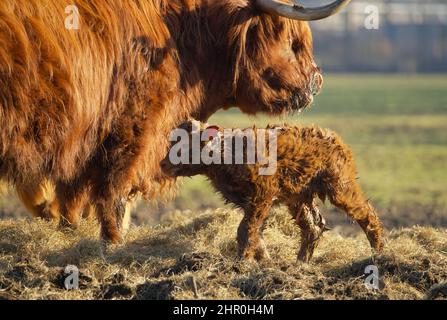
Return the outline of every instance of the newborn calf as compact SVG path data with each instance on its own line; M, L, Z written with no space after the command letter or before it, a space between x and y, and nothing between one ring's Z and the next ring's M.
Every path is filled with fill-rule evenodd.
M311 259L320 238L327 229L316 203L317 197L323 201L327 199L359 224L365 233L373 249L379 252L383 249L382 234L382 225L374 209L364 196L357 181L355 164L351 151L335 133L315 127L269 126L267 130L274 130L276 139L268 141L270 136L266 134L259 139L260 131L254 128L234 131L230 137L227 130L195 122L186 122L179 129L184 131L182 138L173 142L170 153L161 163L163 171L168 175L176 177L183 176L206 175L216 190L221 193L225 200L241 208L245 215L239 227L237 237L240 257L247 259L268 259L269 255L263 240L262 230L273 204L285 204L301 229L301 247L297 259L307 262ZM249 150L255 141L265 142L265 150L276 144L276 170L269 175L260 174L263 165L258 160L253 163L247 163ZM212 155L214 163L198 161L204 153ZM244 152L245 164L235 161L240 158L236 152ZM239 137L243 142L238 150L236 141ZM178 157L186 151L182 159L181 164ZM198 136L200 140L194 144L193 140ZM255 153L261 149L256 143ZM193 165L194 156L196 160Z

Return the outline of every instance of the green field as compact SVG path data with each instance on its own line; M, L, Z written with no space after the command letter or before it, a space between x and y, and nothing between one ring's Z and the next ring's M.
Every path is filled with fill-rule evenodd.
M326 76L324 90L316 99L312 108L308 111L285 118L248 117L239 113L236 109L220 113L211 118L210 123L233 127L245 127L254 124L262 126L268 123L294 123L299 125L314 124L336 131L353 148L357 161L360 180L367 194L376 206L382 209L401 212L415 207L433 210L447 218L444 208L447 202L447 76L409 76L333 75ZM180 195L172 206L192 210L221 205L219 198L201 177L184 182Z

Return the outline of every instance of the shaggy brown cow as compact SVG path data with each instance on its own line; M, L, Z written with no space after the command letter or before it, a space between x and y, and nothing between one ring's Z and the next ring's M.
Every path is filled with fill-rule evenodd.
M256 129L240 130L224 136L224 130L218 127L188 122L180 127L189 133L180 141L175 141L169 154L160 164L164 172L173 177L184 176L205 175L216 189L229 202L244 210L245 214L238 231L239 254L246 259L254 258L261 260L269 257L262 236L262 228L273 204L285 204L301 229L301 248L298 255L299 260L309 262L321 236L325 230L325 220L321 215L316 204L316 198L323 200L329 199L331 203L341 209L361 226L374 250L379 252L383 249L382 234L382 225L374 209L363 195L356 177L356 168L351 150L335 133L315 127L297 127L285 126L277 127L271 126L266 129L275 130L275 135L268 136L264 133L266 149L274 142L276 146L276 169L266 176L260 170L264 165L260 160L266 151L251 164L247 161L250 152L255 153L262 148L262 144L256 144L260 133ZM215 154L214 161L205 164L203 160L192 163L194 152L200 155L207 154ZM194 133L202 141L198 148L192 150ZM186 156L181 162L173 164L174 158L183 152ZM245 161L236 162L239 154L244 154ZM241 148L237 150L237 139L241 142ZM184 149L178 149L174 146L179 146Z
M102 228L102 237L111 242L120 242L122 220L128 198L138 191L146 196L156 192L163 181L160 177L159 163L167 146L166 136L171 129L191 115L204 120L219 109L234 106L249 114L261 112L276 114L304 108L311 103L313 94L318 92L322 84L321 75L313 60L311 31L305 20L321 19L335 13L351 0L339 0L325 7L310 10L271 0L4 0L0 4L0 177L18 186L37 185L46 179L53 182L63 221L69 224L76 224L87 198L94 203ZM81 18L79 31L64 29L64 10L75 2Z

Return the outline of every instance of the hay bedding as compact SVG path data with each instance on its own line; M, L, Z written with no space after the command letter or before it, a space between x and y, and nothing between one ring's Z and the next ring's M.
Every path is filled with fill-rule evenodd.
M272 261L260 264L242 262L237 259L235 235L242 214L236 211L220 209L199 214L184 215L180 213L167 216L162 225L133 227L128 234L125 244L105 251L98 239L99 227L85 224L75 231L57 231L57 225L41 221L0 221L0 299L241 299L447 299L447 231L425 227L416 227L389 232L385 252L373 261L367 241L362 234L351 237L342 237L333 231L326 234L311 264L299 264L295 262L299 239L298 231L284 210L276 210L270 219L265 234L266 241L272 256ZM379 267L381 289L376 291L367 290L364 285L364 270L366 266L374 263ZM64 270L67 265L76 265L80 272L80 290L68 291L64 289Z

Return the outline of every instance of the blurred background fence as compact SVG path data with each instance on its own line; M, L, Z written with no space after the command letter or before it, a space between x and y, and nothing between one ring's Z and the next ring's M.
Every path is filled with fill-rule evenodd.
M447 0L390 0L358 1L354 0L343 12L329 19L312 23L312 27L314 31L315 51L319 61L326 72L434 72L438 73L447 71ZM365 27L365 21L374 14L376 9L378 13L379 29L369 29ZM328 2L317 0L304 0L300 3L312 6Z

